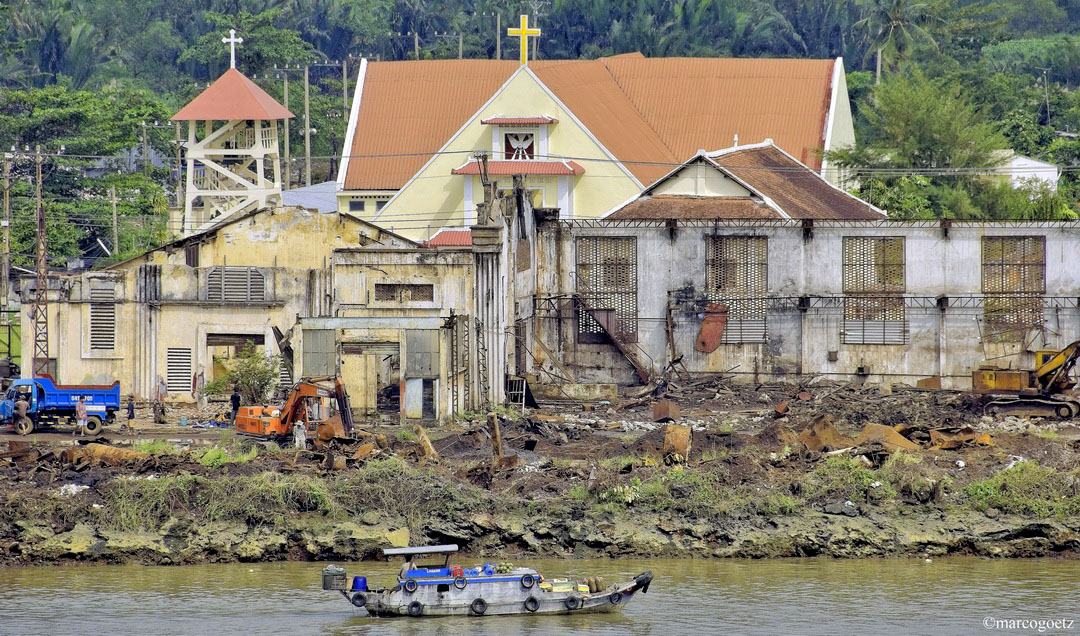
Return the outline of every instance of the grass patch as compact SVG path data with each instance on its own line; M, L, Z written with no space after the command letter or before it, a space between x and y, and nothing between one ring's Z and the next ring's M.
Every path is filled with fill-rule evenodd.
M178 511L191 509L194 502L195 489L202 480L198 477L190 475L180 475L167 477L139 479L131 478L116 479L109 483L102 493L104 502L104 513L102 517L108 525L121 530L132 530L158 527Z
M760 502L756 507L759 513L768 516L781 516L794 514L802 504L801 500L789 494L773 490L769 492Z
M256 475L227 479L206 480L198 496L198 503L208 521L238 521L250 525L279 524L287 516L294 513L317 512L328 515L334 512L337 506L328 484L322 478L305 475L292 475L273 472L264 472Z
M230 463L245 463L254 460L258 454L258 450L256 446L251 446L246 450L241 450L233 448L220 446L215 446L199 451L194 454L196 461L205 467L215 469Z
M164 455L178 455L182 453L183 449L176 445L161 439L147 440L136 443L133 448L138 451L157 456Z
M1050 440L1058 440L1059 436L1056 430L1047 429L1046 430L1042 430L1037 433L1039 437Z
M912 497L921 502L927 502L932 499L936 481L923 465L923 459L921 455L898 450L890 455L878 473L882 480L890 485L895 492Z
M418 437L413 433L409 431L405 430L399 430L395 435L395 439L401 442L418 443L419 441Z
M611 470L617 471L621 470L627 466L640 465L642 461L638 458L630 455L621 455L623 456L618 456L600 459L598 463L600 467Z
M895 496L895 492L889 484L883 482L876 488L871 485L882 480L874 472L855 459L835 456L830 458L800 479L799 483L802 494L807 501L822 503L839 500L849 500L855 502L864 501L868 499L883 499Z
M964 490L973 508L982 511L992 507L1009 513L1040 518L1053 517L1063 518L1080 515L1080 495L1078 491L1079 471L1064 473L1049 467L1044 467L1033 461L1019 462L987 479L970 484Z

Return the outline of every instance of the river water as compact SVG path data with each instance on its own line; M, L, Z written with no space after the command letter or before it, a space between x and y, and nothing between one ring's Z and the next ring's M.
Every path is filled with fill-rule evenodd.
M941 634L1040 633L1037 627L1009 630L995 620L1080 620L1080 562L1061 560L989 560L952 558L924 560L554 560L517 563L535 567L547 577L601 574L611 583L649 569L656 575L648 594L636 596L621 613L610 614L471 618L371 618L351 606L339 593L321 591L319 571L324 563L233 564L173 567L117 566L78 566L0 569L0 633L24 635L131 634L264 634L493 635L618 634L675 636L721 634ZM350 574L394 576L397 563L344 564ZM1080 625L1051 627L1042 632L1080 635Z

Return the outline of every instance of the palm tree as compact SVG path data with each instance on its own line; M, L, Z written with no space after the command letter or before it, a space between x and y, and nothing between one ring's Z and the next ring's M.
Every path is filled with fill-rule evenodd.
M936 48L936 41L926 26L941 19L935 14L935 4L910 0L872 0L863 18L854 24L855 28L865 29L872 43L872 49L876 55L876 82L880 83L882 62L885 57L893 69L908 56L910 50L922 41Z

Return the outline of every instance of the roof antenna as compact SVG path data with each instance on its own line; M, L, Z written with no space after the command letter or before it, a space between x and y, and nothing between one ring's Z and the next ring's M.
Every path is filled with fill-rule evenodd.
M733 147L737 147L739 144L739 137L738 133L735 133L734 136L733 143Z

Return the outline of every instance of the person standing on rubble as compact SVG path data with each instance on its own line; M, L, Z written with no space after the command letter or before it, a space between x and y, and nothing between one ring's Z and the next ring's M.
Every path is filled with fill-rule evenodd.
M80 396L76 405L75 411L77 423L76 428L71 435L75 436L76 434L85 436L87 421L87 411L84 396Z
M241 401L241 397L238 391L238 387L234 386L234 391L230 397L231 407L231 424L235 425L236 420Z
M127 417L126 430L132 435L134 435L134 430L133 421L135 417L135 408L133 396L129 394L127 405Z
M297 420L293 426L294 445L295 449L300 450L306 449L306 427L305 422L301 420Z

